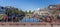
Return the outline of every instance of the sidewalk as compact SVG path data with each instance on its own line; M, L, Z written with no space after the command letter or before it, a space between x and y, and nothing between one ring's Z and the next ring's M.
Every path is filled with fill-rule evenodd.
M44 22L40 22L34 23L36 22L29 23L25 22L27 23L21 22L13 22L15 23L11 22L0 22L0 27L56 27L60 27L60 23L49 23ZM50 25L52 24L52 26Z

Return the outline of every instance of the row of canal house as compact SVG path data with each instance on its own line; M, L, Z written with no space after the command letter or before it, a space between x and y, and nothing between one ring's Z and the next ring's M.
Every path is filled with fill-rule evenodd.
M0 6L0 14L5 14L7 9L4 7Z
M12 12L12 14L10 15L8 15L7 11L9 7L12 11L15 9L9 6L5 7L0 6L0 14L6 14L8 16L13 17L11 16L15 16L17 15Z
M51 13L55 12L56 14L60 14L60 4L56 5L49 5L48 8Z
M5 7L0 6L0 14L6 14L8 9L9 8L11 8L12 12L13 10L14 9L10 7Z
M37 14L38 15L42 15L47 16L48 14L52 15L53 14L60 14L60 4L56 5L50 5L46 8L45 9L41 9L34 11L34 13L32 14L36 15Z

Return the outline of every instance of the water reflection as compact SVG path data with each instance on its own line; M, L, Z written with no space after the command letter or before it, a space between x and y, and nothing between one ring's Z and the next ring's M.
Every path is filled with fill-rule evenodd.
M40 22L41 20L37 18L29 18L25 17L20 21L23 22Z

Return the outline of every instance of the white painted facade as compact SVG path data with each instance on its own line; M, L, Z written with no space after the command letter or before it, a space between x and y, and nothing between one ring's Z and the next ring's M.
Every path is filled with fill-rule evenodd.
M35 14L42 15L46 15L50 14L50 12L45 10L38 10L33 13Z

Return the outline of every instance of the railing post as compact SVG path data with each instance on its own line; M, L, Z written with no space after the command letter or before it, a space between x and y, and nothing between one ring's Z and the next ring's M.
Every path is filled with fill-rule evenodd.
M51 27L53 27L53 24L51 24Z

